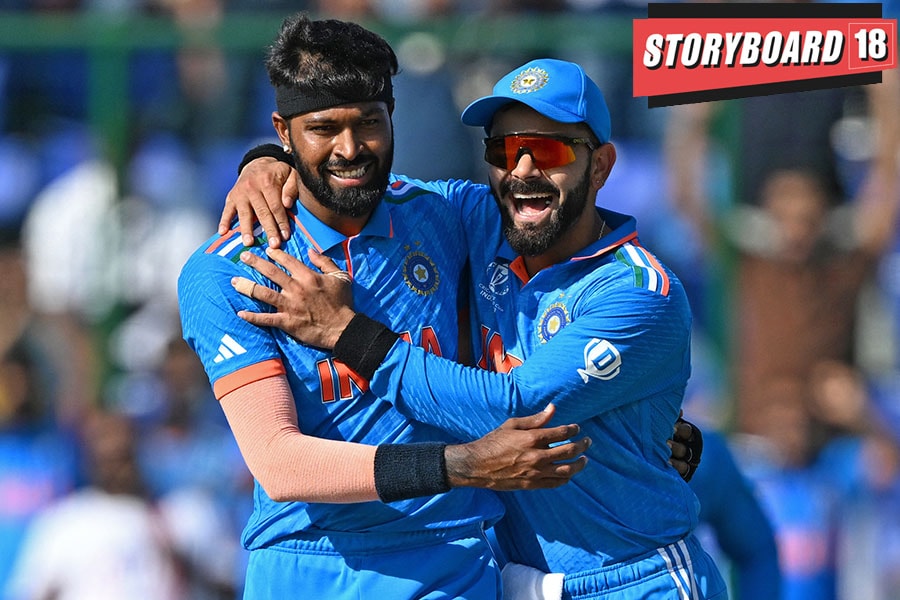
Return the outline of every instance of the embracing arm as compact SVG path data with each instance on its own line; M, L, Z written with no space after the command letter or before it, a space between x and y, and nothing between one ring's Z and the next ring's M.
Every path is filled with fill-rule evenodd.
M472 379L473 385L482 387L455 386L455 394L463 398L453 408L435 399L427 379L418 378L425 386L425 413L422 419L439 418L438 426L457 433L464 439L471 439L473 432L491 426L468 421L482 419L482 408L472 408L478 403L492 400L470 390L479 389L486 393L490 391L480 380L510 382L510 376L464 367L446 359L421 353L410 345L397 342L398 336L383 325L365 316L354 312L348 283L337 278L323 276L281 251L269 249L266 254L287 271L259 257L245 254L245 262L278 285L281 291L255 286L248 278L233 278L232 284L238 292L272 306L273 312L238 311L242 318L258 326L280 328L305 343L334 351L335 355L366 379L371 379L391 352L412 352L420 367L432 377L439 379L459 376ZM672 464L685 480L690 480L699 465L702 452L702 432L690 422L679 419L669 440ZM325 273L333 272L337 267L326 257L310 252L311 263ZM544 380L550 367L531 357L525 365L536 366L535 376ZM547 402L547 394L531 394L528 401L534 401L536 406ZM488 418L502 419L515 412L502 405L498 414ZM577 384L568 387L575 390L576 405L579 394ZM563 418L577 420L577 415L567 414ZM392 372L393 364L380 371ZM398 375L402 368L401 364L394 373ZM512 372L522 372L522 366Z
M267 237L269 247L278 248L281 241L290 238L290 223L287 208L291 207L298 195L297 173L294 169L292 156L275 144L263 144L252 149L246 153L238 168L239 177L227 195L218 228L219 235L225 235L236 216L244 245L251 246L254 242L253 228L257 219Z
M304 435L299 431L295 407L287 380L282 376L264 379L241 387L221 397L220 403L249 470L272 499L276 501L343 502L357 502L378 500L374 480L374 464L375 446L320 439Z
M387 502L447 492L451 487L480 487L498 490L514 490L556 487L565 483L585 466L586 458L573 461L591 444L589 437L570 444L553 446L578 434L577 425L543 428L553 415L553 408L522 419L511 419L479 440L465 444L430 443L369 445L316 438L300 433L290 388L282 375L245 385L225 395L220 402L248 468L269 496L276 501L294 501L344 503L379 500Z
M504 374L462 365L400 341L398 335L379 322L353 310L349 283L315 272L281 250L267 249L266 254L282 267L250 253L243 253L242 260L277 285L280 292L237 276L231 282L238 292L275 307L275 312L238 311L240 317L257 326L281 328L304 343L332 351L333 355L370 382L373 393L389 400L409 416L447 431L461 439L474 439L502 423L506 418L534 414L550 403L555 404L563 421L580 422L630 400L634 388L657 367L649 357L686 354L689 323L668 322L660 326L665 304L651 296L638 307L631 297L590 299L584 315L561 330L550 342L542 345L519 366ZM590 343L616 339L616 346L606 343L598 351L608 346L617 362L623 353L643 357L613 376L596 376L593 354L588 360ZM310 261L326 275L338 269L326 256L310 252ZM592 402L584 401L589 390Z

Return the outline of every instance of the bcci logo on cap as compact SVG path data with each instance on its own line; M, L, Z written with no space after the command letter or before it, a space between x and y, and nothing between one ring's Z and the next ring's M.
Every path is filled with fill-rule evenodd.
M440 278L436 266L430 258L422 252L414 251L409 254L405 259L402 271L404 279L409 288L418 294L423 295L429 295L437 289Z
M594 338L584 347L584 369L576 369L586 384L591 376L601 380L610 380L620 372L622 360L618 349L607 341Z
M516 94L524 94L538 91L546 85L549 79L549 74L544 69L533 67L524 70L513 79L510 85L511 91Z

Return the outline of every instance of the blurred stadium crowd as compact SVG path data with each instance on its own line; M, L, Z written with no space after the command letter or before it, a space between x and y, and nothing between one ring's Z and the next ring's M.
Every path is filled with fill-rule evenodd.
M89 118L90 55L78 50L7 48L0 42L0 599L101 598L215 599L239 597L244 563L239 533L250 511L252 483L198 361L180 338L174 282L186 256L212 232L244 150L273 136L270 117L274 102L259 52L229 52L206 45L136 51L129 62L127 152L117 162ZM650 110L645 99L631 97L631 56L558 44L550 33L543 54L580 62L606 92L619 160L598 201L607 208L636 215L643 240L686 282L695 309L694 369L685 414L712 435L720 434L773 530L784 600L886 600L900 598L900 190L900 78L889 72L879 90L851 88ZM187 32L212 28L225 16L265 12L276 16L299 10L396 28L401 71L395 82L395 171L426 179L456 177L483 180L480 133L459 124L459 110L511 68L533 57L535 49L456 54L446 39L416 29L422 20L455 19L460 24L526 15L537 29L546 13L583 16L586 28L603 19L645 18L645 5L612 0L322 0L0 0L0 15L91 15L101 19L162 18ZM731 490L717 487L717 450L711 445L695 489L711 512L702 534L733 578L734 597L747 598L754 588L740 566L753 560L722 532L742 518L728 511ZM897 5L884 4L884 17L897 18Z

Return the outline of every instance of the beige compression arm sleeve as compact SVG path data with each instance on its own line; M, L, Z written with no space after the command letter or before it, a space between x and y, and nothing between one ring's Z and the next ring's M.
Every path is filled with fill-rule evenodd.
M221 398L220 402L248 468L270 498L276 501L296 501L342 503L375 501L379 499L375 489L374 468L375 446L316 438L300 433L293 397L286 379L282 376L268 378L240 387Z

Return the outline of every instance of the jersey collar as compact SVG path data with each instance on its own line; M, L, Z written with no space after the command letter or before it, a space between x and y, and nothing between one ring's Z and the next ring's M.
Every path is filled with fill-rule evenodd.
M296 230L302 234L313 248L321 253L346 241L348 237L325 224L315 216L298 200L295 204L292 216ZM360 233L351 237L359 237L370 236L388 238L393 237L393 231L390 208L384 201L380 201L366 224Z
M637 238L636 221L634 217L597 207L597 211L601 217L612 230L601 238L590 244L568 259L566 263L571 263L601 256L615 250L624 244ZM510 268L523 283L527 283L530 279L522 257L516 254L504 239L499 255L511 259Z

